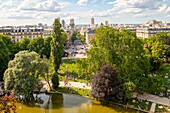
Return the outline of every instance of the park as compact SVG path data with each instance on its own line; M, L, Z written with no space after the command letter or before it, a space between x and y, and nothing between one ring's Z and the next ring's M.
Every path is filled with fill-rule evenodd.
M34 39L24 38L19 42L13 43L9 37L5 35L0 35L0 49L1 47L0 56L0 81L2 81L0 84L0 111L11 113L15 112L20 113L27 111L40 113L43 112L47 113L50 112L60 112L64 111L68 112L83 113L103 112L107 111L111 113L122 112L130 113L139 111L142 112L167 112L170 108L170 42L169 44L170 34L166 33L159 33L155 36L152 36L144 40L137 37L134 33L124 29L120 30L109 27L101 27L95 30L95 38L90 41L91 45L86 45L82 36L78 33L73 34L70 41L68 41L65 33L61 29L61 25L58 19L55 19L53 25L53 32L51 37L42 38L38 37Z

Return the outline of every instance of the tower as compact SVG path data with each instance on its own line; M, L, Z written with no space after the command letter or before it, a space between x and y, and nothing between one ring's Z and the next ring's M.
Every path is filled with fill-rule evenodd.
M74 19L72 19L74 18L70 19L70 24L71 28L74 28L75 24L74 23Z
M61 23L62 24L62 28L65 28L65 21L63 19Z
M91 18L91 25L94 25L94 18Z

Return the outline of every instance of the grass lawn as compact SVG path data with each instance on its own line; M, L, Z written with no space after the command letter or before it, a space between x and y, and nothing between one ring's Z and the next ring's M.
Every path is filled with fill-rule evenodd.
M73 59L75 60L71 59L63 59L62 62L61 67L60 65L59 73L63 73L61 74L66 75L66 73L70 73L72 76L76 78L77 77L79 78L76 80L68 80L70 81L85 82L86 82L88 81L84 78L86 77L81 77L81 78L77 76L79 76L78 73L78 67L76 61L77 60L79 59ZM60 80L63 81L66 79L65 76L60 76Z
M74 94L82 96L86 96L91 97L90 91L92 90L88 89L82 88L68 87L58 87L56 90L56 91L64 93Z

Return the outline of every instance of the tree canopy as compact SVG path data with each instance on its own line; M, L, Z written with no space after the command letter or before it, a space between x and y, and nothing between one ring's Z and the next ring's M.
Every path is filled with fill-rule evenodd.
M29 50L30 51L34 51L40 55L41 55L42 58L43 54L43 50L44 44L44 39L42 37L38 37L33 39L32 39L29 44L28 46Z
M119 84L118 76L116 72L113 68L112 66L108 65L104 64L106 65L103 65L100 69L94 76L91 82L92 86L92 96L96 97L95 98L108 100L109 99L113 100L119 92L120 82Z
M61 25L58 19L55 19L53 25L52 37L51 46L51 57L55 73L57 73L59 68L60 68L61 60L62 62L62 57L64 53L64 47L62 41L61 34L62 36L61 29Z
M105 26L107 27L102 27L97 29L96 31L95 38L94 42L92 43L92 47L91 49L87 51L87 59L83 59L85 60L81 62L83 64L78 64L80 68L79 69L86 67L86 70L84 74L88 75L95 74L97 70L101 67L103 63L109 64L115 67L115 69L119 75L119 79L122 84L129 82L131 82L135 85L139 85L139 78L143 76L143 74L145 74L149 72L149 66L150 66L148 58L145 55L145 53L143 45L143 41L137 38L134 33L131 32L126 30L121 30L115 29L111 27Z
M46 65L45 61L44 63L38 54L34 52L22 51L21 51L15 55L15 58L8 63L8 68L5 72L4 75L5 89L10 90L14 89L17 96L23 96L21 97L25 100L29 100L34 90L40 88L40 86L38 82L40 76L48 72L48 65Z
M7 68L9 60L10 60L9 56L9 52L7 47L5 43L3 42L4 41L0 39L0 82L3 78L3 74Z

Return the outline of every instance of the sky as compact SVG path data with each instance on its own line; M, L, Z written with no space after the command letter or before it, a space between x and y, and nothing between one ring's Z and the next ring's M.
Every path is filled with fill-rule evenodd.
M95 19L95 24L105 23L106 19L109 23L114 24L140 24L145 23L150 20L156 20L166 22L170 22L170 0L0 0L0 26L13 25L34 25L40 23L51 25L52 25L54 19L60 17L60 19L64 19L66 22L66 24L69 24L69 21L72 17L75 21L75 24L90 24L90 21L92 17Z

